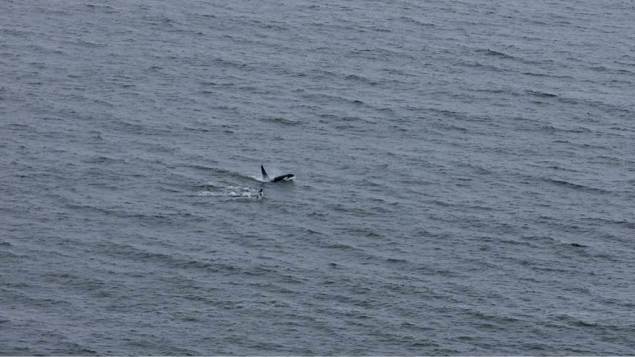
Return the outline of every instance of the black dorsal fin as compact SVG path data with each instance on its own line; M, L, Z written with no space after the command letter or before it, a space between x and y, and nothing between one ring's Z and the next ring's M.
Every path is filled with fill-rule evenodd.
M262 164L261 166L261 171L263 179L268 179L268 177L267 173L264 168Z

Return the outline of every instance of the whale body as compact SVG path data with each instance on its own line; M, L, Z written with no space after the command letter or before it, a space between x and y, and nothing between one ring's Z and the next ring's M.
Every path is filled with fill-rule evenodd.
M296 176L293 174L287 174L281 175L271 178L270 179L266 171L262 165L261 166L261 171L263 179L269 182L284 182L293 180Z

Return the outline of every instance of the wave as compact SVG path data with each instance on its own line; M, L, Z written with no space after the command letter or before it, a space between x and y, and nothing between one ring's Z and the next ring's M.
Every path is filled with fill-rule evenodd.
M601 193L611 193L611 191L599 188L592 187L563 180L560 179L542 178L543 181L549 183L559 186L564 187L575 190L579 190L588 192Z
M300 121L287 118L283 117L267 117L259 119L262 120L260 121L272 123L285 126L294 126L302 124Z
M215 262L210 259L202 259L170 253L165 253L151 250L146 247L135 246L131 244L119 243L105 241L98 244L98 247L103 254L135 261L157 263L155 264L164 265L173 268L203 270L211 272L224 272L234 271L239 268L233 265L220 262Z
M476 52L487 55L488 56L492 56L500 58L509 59L516 59L516 57L503 52L490 49L478 49Z
M530 95L543 98L554 98L559 96L556 94L545 92L534 90L526 90L525 92Z

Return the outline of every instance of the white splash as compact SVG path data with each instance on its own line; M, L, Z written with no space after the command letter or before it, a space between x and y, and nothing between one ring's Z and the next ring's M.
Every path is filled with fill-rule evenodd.
M229 185L229 186L214 188L216 189L208 189L197 192L197 196L204 197L224 197L234 199L261 199L265 197L261 188L234 186Z

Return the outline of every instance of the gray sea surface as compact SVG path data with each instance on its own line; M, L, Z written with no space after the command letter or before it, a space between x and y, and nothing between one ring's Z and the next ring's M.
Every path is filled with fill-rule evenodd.
M506 354L635 354L635 3L625 0L305 1L0 0L0 354L150 354L371 355ZM295 173L295 183L264 183L259 172L261 163L272 174Z

